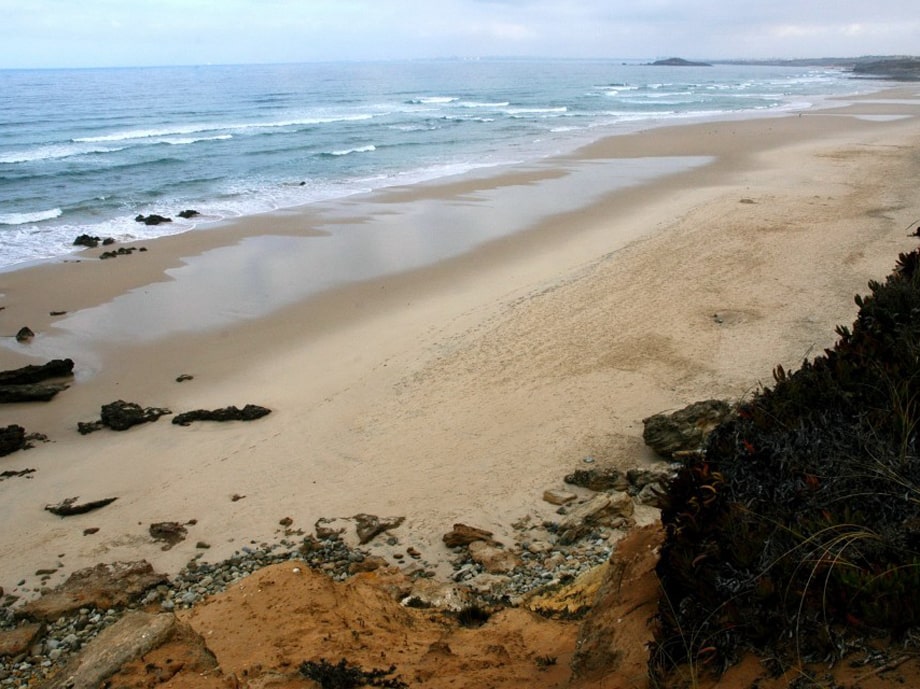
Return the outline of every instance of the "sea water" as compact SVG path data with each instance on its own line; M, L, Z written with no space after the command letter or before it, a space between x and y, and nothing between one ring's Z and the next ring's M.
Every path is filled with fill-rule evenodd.
M126 241L197 229L220 220L443 178L483 168L533 161L571 151L588 141L638 128L686 120L805 109L822 98L868 89L839 70L760 66L664 67L619 61L460 60L434 61L58 70L0 70L0 270L73 252L73 238L84 234ZM173 223L149 226L134 221L137 214L173 217ZM184 221L176 214L191 209L200 214Z

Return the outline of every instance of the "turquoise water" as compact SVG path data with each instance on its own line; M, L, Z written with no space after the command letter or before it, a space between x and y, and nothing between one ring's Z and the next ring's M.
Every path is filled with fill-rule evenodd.
M436 179L480 168L531 161L571 150L594 139L648 125L737 113L777 112L805 107L824 97L867 89L840 72L825 69L725 66L705 68L659 67L603 61L505 61L495 60L76 70L0 70L0 268L72 252L72 239L83 233L128 241L188 230L209 222ZM147 227L133 217L152 213L173 217L173 224ZM175 216L183 209L195 209L203 215L186 221Z

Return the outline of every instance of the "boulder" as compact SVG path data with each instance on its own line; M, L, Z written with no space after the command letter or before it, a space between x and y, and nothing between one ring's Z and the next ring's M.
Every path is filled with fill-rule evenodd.
M156 214L151 214L146 216L142 215L135 216L135 221L149 226L153 226L165 223L171 223L173 219Z
M625 494L614 496L606 493L602 493L595 496L590 500L572 509L559 524L558 533L558 542L563 545L569 545L575 542L588 533L596 526L605 524L619 518L630 518L634 512L635 507L631 498Z
M0 372L0 385L21 385L37 383L53 378L72 376L74 362L70 359L55 359L41 365L32 365Z
M219 422L236 421L252 421L263 417L271 413L271 409L252 404L248 404L242 409L232 406L214 410L208 410L200 409L178 414L172 420L172 424L186 426L195 421L215 421Z
M24 605L17 613L18 617L40 621L53 621L82 607L103 609L124 607L136 601L149 589L167 582L167 577L154 571L152 565L144 560L135 562L120 562L98 565L76 571L62 584L39 598Z
M498 548L484 541L478 540L469 544L469 550L471 558L480 565L488 572L492 574L505 574L512 571L516 567L521 564L520 560L514 553Z
M67 389L69 385L46 383L34 383L36 384L14 385L0 385L0 403L10 403L29 402L50 401L60 392Z
M74 239L73 244L75 246L83 246L89 248L96 248L102 240L100 237L88 235L89 234L82 234Z
M603 491L612 490L623 491L627 490L629 483L623 472L615 468L594 468L585 470L578 470L565 476L564 481L571 485L575 485L595 491Z
M0 456L6 456L18 450L25 449L27 445L25 429L21 426L14 424L10 425L0 429Z
M15 336L16 341L21 343L30 342L32 338L34 338L35 334L29 327L23 326L17 333Z
M40 623L22 623L18 627L11 629L0 630L0 658L18 656L28 651L32 646L34 642L43 630L44 625Z
M179 627L176 617L170 613L152 614L139 611L131 611L94 639L59 671L47 685L45 689L95 689L106 685L106 680L117 672L126 664L146 654L162 645L176 634Z
M673 413L659 413L643 420L644 427L643 436L644 442L659 455L669 459L682 452L694 452L702 449L710 433L723 422L729 419L733 414L733 407L725 400L705 400L690 405Z
M171 410L160 408L143 408L136 403L118 400L101 407L101 424L117 431L124 431L136 425L155 421L162 416L171 414Z

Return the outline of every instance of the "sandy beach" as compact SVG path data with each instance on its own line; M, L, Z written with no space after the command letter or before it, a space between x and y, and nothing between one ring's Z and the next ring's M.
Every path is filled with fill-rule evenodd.
M0 472L34 468L34 475L0 480L0 587L27 598L40 587L37 570L54 569L47 586L90 564L146 558L160 571L176 572L209 544L204 559L218 561L245 546L277 540L282 517L310 534L317 519L366 513L407 518L397 532L403 549L411 544L432 564L448 558L440 537L457 521L488 529L512 546L512 522L549 519L556 508L540 499L584 462L628 468L658 462L642 442L642 418L710 397L739 398L770 382L774 365L791 368L834 342L834 326L853 322L855 295L890 272L898 253L917 246L911 235L920 220L915 184L920 175L920 87L905 86L797 114L659 128L608 138L568 156L496 174L396 189L330 209L310 208L242 219L219 228L145 242L147 251L100 262L92 249L69 260L0 274L0 335L28 326L38 335L31 343L0 347L0 370L67 356L77 362L72 386L48 403L3 405L0 425L16 423L51 440L0 459ZM438 228L443 206L470 210L451 217L461 230L487 216L500 228L469 250L461 246L438 262L368 277L360 282L305 289L299 256L340 240L354 227L386 235L392 227ZM119 399L179 411L252 403L272 408L272 415L251 423L171 425L168 418L121 433L105 430L81 437L76 423L98 418L100 405ZM42 508L75 495L84 500L118 497L105 509L62 520ZM153 521L193 521L187 540L164 552L146 531ZM639 166L654 173L641 183L616 186ZM407 243L383 240L376 250L410 254Z

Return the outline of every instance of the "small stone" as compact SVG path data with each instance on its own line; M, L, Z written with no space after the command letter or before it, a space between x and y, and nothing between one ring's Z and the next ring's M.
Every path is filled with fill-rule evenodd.
M195 547L198 549L208 549L212 546L206 542L202 541L198 541Z
M560 489L549 489L543 492L543 500L554 505L563 505L576 499L577 497L574 493Z

